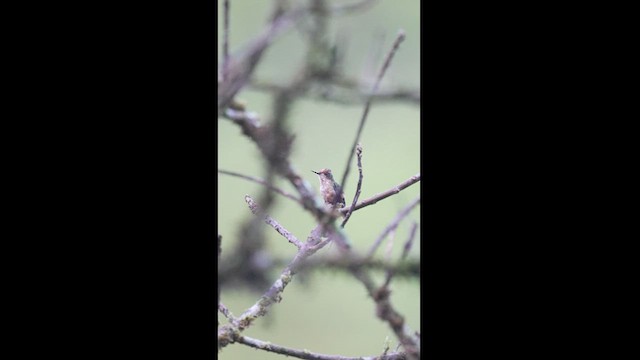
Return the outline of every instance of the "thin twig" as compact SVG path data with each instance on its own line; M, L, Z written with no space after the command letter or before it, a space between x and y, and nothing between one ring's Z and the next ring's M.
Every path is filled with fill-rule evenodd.
M379 101L380 100L405 100L414 102L418 104L420 103L420 89L416 88L412 89L399 87L398 88L385 90L379 89L374 93L367 89L363 88L360 81L354 78L344 76L332 79L332 83L336 86L349 90L356 91L362 96L367 97L373 97L373 100Z
M336 16L345 15L350 13L355 12L361 13L362 10L366 10L369 7L375 4L379 0L362 0L357 2L349 4L339 5L334 5L331 9L332 15Z
M369 198L364 200L355 207L354 211L358 210L367 206L373 205L379 201L396 194L408 187L416 183L421 180L421 174L419 173L409 178L396 186L395 186L381 193L375 195ZM340 213L345 213L350 210L347 207L340 209Z
M412 246L415 236L418 225L415 221L412 225L408 239L405 244L403 248L403 251L400 258L400 261L403 261L407 256Z
M232 323L236 321L235 317L233 315L227 307L221 302L219 302L218 306L218 310Z
M366 256L368 258L372 257L384 238L392 231L397 228L401 220L407 216L410 212L420 201L420 196L419 196L411 202L404 208L399 212L393 220L382 232L375 241Z
M227 78L228 65L229 53L229 0L224 0L223 4L224 8L223 10L224 14L223 25L223 57L222 74L222 78L224 82Z
M386 33L378 29L372 36L368 52L369 55L365 57L365 62L362 67L361 74L357 83L360 89L370 89L374 83L379 70L378 66L380 58L384 55L383 53Z
M280 234L293 244L299 249L303 246L297 238L281 225L277 221L266 214L261 214L264 218L265 223L271 226ZM253 214L257 215L261 213L259 207L255 201L248 195L246 195L245 200L249 206Z
M393 102L402 101L413 104L420 105L420 93L419 89L400 88L384 90L378 90L376 94L371 94L370 90L362 91L354 80L348 80L338 77L334 77L327 83L323 83L324 88L315 88L311 87L308 91L299 95L302 97L306 97L339 104L350 105L360 104L367 101L370 98L377 103L385 101ZM282 91L286 86L259 80L251 79L248 85L251 89L263 92L273 92Z
M412 225L409 236L403 247L403 250L399 262L402 262L407 256L412 245L418 225L416 221ZM385 281L382 287L388 287L392 279L395 274L394 267L389 267L391 268L387 269Z
M340 183L342 187L338 192L337 196L340 197L346 184L346 182L351 166L352 159L366 121L372 102L372 97L370 96L365 105L364 111L350 152L342 179ZM389 66L391 61L399 46L405 37L404 31L400 30L392 48L387 55L386 59L376 79L371 93L374 94L377 92L381 80Z
M218 169L218 172L223 174L237 177L257 183L263 185L277 193L294 201L300 203L300 199L291 194L272 185L268 183L263 179L251 176L224 170Z
M400 360L404 359L404 353L392 353L381 356L357 357L349 357L337 355L329 355L309 352L308 350L304 350L294 349L274 344L245 336L241 336L237 341L238 342L254 348L297 358L311 360Z
M352 267L351 272L365 287L369 295L376 304L376 315L382 320L387 322L406 351L407 358L412 360L420 358L420 346L419 339L411 335L413 333L406 324L403 316L394 309L389 299L390 291L385 288L380 289L376 287L371 277L360 267Z
M356 148L357 156L357 164L359 172L359 179L357 185L356 193L353 199L352 204L349 210L346 214L341 226L343 229L344 227L351 216L353 212L359 198L361 191L362 182L363 178L363 173L361 159L362 161L362 147L359 143Z

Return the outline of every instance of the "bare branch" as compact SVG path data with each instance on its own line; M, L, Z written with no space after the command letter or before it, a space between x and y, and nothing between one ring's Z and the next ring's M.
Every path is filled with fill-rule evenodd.
M415 221L412 225L409 236L403 247L403 251L400 257L400 263L406 258L411 247L414 239L418 224ZM393 269L392 267L387 270L385 281L382 287L388 287L392 279L395 275L394 267Z
M376 93L380 84L382 78L386 72L395 54L398 49L401 42L405 40L405 35L404 30L400 29L398 33L392 48L389 53L388 53L382 68L381 69L376 80L376 82L373 88L372 93Z
M221 302L219 302L218 306L218 310L232 323L236 321L235 317L233 315L227 307Z
M355 81L342 79L344 78L335 77L321 89L317 88L311 88L306 92L299 95L302 96L339 104L352 105L364 103L369 98L378 103L383 102L388 102L403 101L413 104L420 105L420 93L419 89L400 88L383 90L379 90L373 95L370 90L364 91L360 90ZM251 79L248 86L255 90L265 92L275 92L285 90L285 86L268 82Z
M337 196L339 199L343 191L342 190L346 185L346 181L349 173L353 156L358 143L366 120L372 103L372 98L370 97L366 103L364 111L351 149L345 169L342 180L340 183L342 187L338 192ZM387 55L386 59L379 73L372 90L372 95L377 92L380 82L390 64L390 63L400 44L404 40L405 36L404 31L400 30L392 48Z
M353 212L360 195L363 177L362 162L361 164L362 154L362 147L359 143L356 148L357 156L357 164L359 172L359 179L357 185L356 193L353 199L352 204L349 210L346 214L341 226L343 229L344 227L351 216Z
M310 211L316 219L322 222L327 222L331 217L331 213L326 210L322 202L316 199L313 187L295 171L288 158L284 157L278 159L278 165L276 169L279 174L287 179L296 189L300 195L300 202L306 210ZM257 121L258 119L249 112L245 111L241 112L233 112L227 111L225 115L234 121L242 129L243 133L254 141L267 159L271 153L271 144L268 129L264 127Z
M420 260L414 260L410 259L401 263L392 263L379 259L374 258L368 259L361 259L342 256L330 257L323 257L319 256L308 259L303 265L301 269L305 271L317 270L324 271L334 271L336 270L347 271L356 264L361 268L378 271L393 272L398 277L414 278L419 278L420 274ZM281 261L276 260L275 263L281 263Z
M245 336L241 336L237 341L241 343L254 348L297 358L311 360L404 360L404 353L392 353L381 356L359 357L348 357L337 355L328 355L310 352L307 350L294 349L274 344Z
M224 170L218 169L219 173L237 177L257 183L263 185L277 193L294 201L300 203L300 199L291 194L272 185L268 183L263 179L242 174Z
M367 206L372 205L388 197L396 194L408 187L416 183L421 180L421 174L419 173L401 183L396 186L381 193L375 195L369 198L364 200L355 207L354 211L358 210ZM339 210L341 213L345 213L350 210L346 207Z
M393 89L378 89L374 92L370 90L363 89L359 81L349 77L345 76L343 77L339 77L332 79L333 84L348 90L355 91L362 97L371 97L374 101L385 100L404 100L420 104L420 89L401 88L401 87Z
M251 325L258 317L266 315L271 305L282 300L281 294L292 278L292 272L288 266L265 294L263 294L257 302L243 313L234 323L227 324L218 328L218 348L220 349L238 340L242 331Z
M384 238L392 231L397 228L401 220L408 215L413 208L420 202L420 196L415 199L399 212L391 223L386 227L375 241L367 254L367 258L372 257L375 252Z
M415 221L412 225L408 239L405 244L403 248L403 251L401 256L400 261L405 260L412 246L415 236L418 225Z
M267 291L260 298L257 302L248 309L232 324L226 324L218 329L218 348L220 349L238 340L241 336L241 332L248 327L259 317L266 315L269 309L273 304L282 300L281 295L285 288L291 281L295 273L297 273L305 260L323 247L329 243L328 239L322 239L321 236L323 226L319 225L312 231L307 240L301 247L294 258L288 266L283 270L278 278Z
M218 83L218 114L222 114L237 93L246 83L252 74L267 47L280 35L290 28L298 18L308 11L304 7L300 7L285 13L276 12L276 15L270 24L249 44L248 49L241 54L238 54L229 60L226 76L224 81Z
M317 63L314 52L322 52L328 49L328 44L325 40L326 24L326 12L323 1L314 2L309 10L317 20L310 32L311 44L307 59L308 63L298 73L293 82L276 95L274 103L274 120L271 126L261 126L256 116L242 109L227 109L225 116L229 117L242 128L243 133L252 139L256 144L269 164L278 174L286 178L296 189L300 195L300 202L305 209L310 211L318 221L324 231L343 248L347 248L348 241L345 234L335 229L334 221L339 214L329 211L316 197L313 189L293 168L288 157L289 153L288 143L292 137L286 136L282 122L286 116L291 103L299 94L304 92L307 82L325 71L321 62ZM275 146L278 144L284 144L284 146Z
M352 267L351 272L365 287L369 294L376 304L376 313L378 317L388 323L391 328L394 332L407 353L407 358L412 360L420 358L420 346L419 339L412 335L412 330L405 324L404 317L394 309L389 299L390 291L385 287L378 289L369 275L360 267Z
M241 128L243 134L249 137L258 147L261 151L263 156L276 166L275 170L282 176L288 180L296 189L300 195L299 201L305 209L311 212L317 220L324 223L331 219L331 213L326 210L322 202L317 200L312 186L295 171L288 158L286 153L272 151L274 137L270 128L261 124L258 117L253 113L245 110L239 111L230 108L225 111L224 116L230 119ZM295 83L299 84L300 79L296 79ZM278 158L273 158L275 154Z
M264 221L271 226L280 234L284 237L291 243L295 245L299 250L302 246L301 242L292 234L281 225L275 220L266 214L260 214L264 217ZM246 195L245 200L249 206L253 214L257 215L261 212L256 202L248 195Z
M378 73L379 73L379 61L383 54L386 33L379 29L374 32L369 48L368 53L369 55L365 57L360 76L357 82L358 87L362 89L366 89L370 90L374 84ZM337 78L336 82L341 82L341 80Z

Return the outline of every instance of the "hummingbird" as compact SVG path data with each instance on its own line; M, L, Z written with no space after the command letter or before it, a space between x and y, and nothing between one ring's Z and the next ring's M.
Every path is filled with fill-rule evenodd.
M341 208L346 205L344 194L341 187L334 179L331 170L327 168L324 168L317 172L312 170L312 172L318 175L320 180L320 189L325 205L334 211ZM351 246L344 237L337 236L334 232L330 234L322 236L329 236L333 241L331 242L336 242L341 249L346 250L350 249ZM338 199L338 193L340 193L340 197ZM320 231L320 226L316 228ZM342 214L343 218L346 214Z
M334 180L331 170L327 168L323 168L318 172L312 170L312 172L318 175L320 180L320 191L323 197L325 204L330 206L335 209L340 209L346 205L344 194L341 190L341 186ZM341 193L339 198L337 198L338 193Z

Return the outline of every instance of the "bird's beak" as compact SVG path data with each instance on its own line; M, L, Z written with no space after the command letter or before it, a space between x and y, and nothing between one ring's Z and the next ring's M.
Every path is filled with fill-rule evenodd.
M320 175L318 172L311 170L312 172L318 175Z

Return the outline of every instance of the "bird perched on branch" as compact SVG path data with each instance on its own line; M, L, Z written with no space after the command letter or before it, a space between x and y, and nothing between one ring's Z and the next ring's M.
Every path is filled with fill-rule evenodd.
M323 197L324 202L327 207L333 211L335 211L345 206L346 205L344 194L341 187L334 179L331 170L327 168L325 168L317 172L312 170L316 174L319 176L320 182L320 191ZM327 236L343 250L347 251L352 247L344 236L341 236L337 233L332 231L330 232L325 232L322 236ZM322 227L318 225L317 229L321 231ZM343 218L346 214L342 214Z
M345 201L344 193L341 188L341 187L334 179L331 170L326 167L318 172L312 170L312 172L318 175L320 180L320 191L323 197L325 204L330 206L334 209L339 209L345 206L346 202Z

